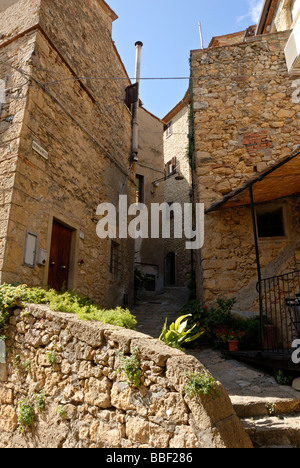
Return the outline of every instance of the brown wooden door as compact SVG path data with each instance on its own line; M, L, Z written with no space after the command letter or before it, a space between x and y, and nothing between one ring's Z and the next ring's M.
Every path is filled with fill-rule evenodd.
M53 224L50 255L49 268L48 283L49 287L59 291L63 289L68 289L68 282L70 263L71 248L72 234L72 230L54 221Z

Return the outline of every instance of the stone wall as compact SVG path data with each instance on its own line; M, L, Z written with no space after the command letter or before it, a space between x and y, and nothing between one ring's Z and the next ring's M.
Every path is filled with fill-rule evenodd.
M26 36L18 38L14 43L8 43L6 47L0 47L0 79L4 84L4 92L1 97L0 110L0 214L1 218L0 241L0 280L3 280L2 275L3 270L9 225L10 210L16 171L18 153L23 120L27 101L29 84L28 79L17 72L15 68L22 68L25 72L29 72L28 59L34 51L35 33L33 32Z
M0 41L0 57L6 58L6 69L0 72L11 74L9 85L16 86L27 81L27 72L31 78L29 90L25 87L18 90L20 97L1 111L1 177L3 203L2 230L3 245L0 254L2 282L23 282L33 286L48 285L52 224L54 219L72 229L72 249L68 287L91 297L107 308L123 304L123 298L130 302L133 298L134 246L133 241L119 240L119 268L114 274L110 271L111 253L111 240L99 240L96 233L98 204L105 202L113 203L117 208L119 195L128 170L131 145L131 115L124 103L125 87L131 84L111 37L111 25L116 16L104 2L93 0L83 9L80 1L65 2L59 1L19 0L1 13L0 23L2 35ZM38 237L38 249L46 250L48 257L46 263L29 268L23 264L26 231L34 232ZM134 168L125 191L131 204L135 195ZM34 141L49 154L47 160L32 148ZM83 79L78 81L77 76L95 76L103 79L94 81ZM8 116L13 117L11 122L2 121ZM110 80L115 76L124 79Z
M300 146L299 125L300 105L295 96L296 84L287 71L284 48L290 32L248 38L246 42L203 50L193 51L191 56L193 84L195 143L195 174L196 200L208 208L235 189L242 186L248 179L272 166L286 156L290 155ZM250 206L245 207L225 209L207 215L205 221L205 242L197 263L198 294L206 303L214 303L216 298L238 296L236 311L246 314L258 311L256 286L257 278L255 248ZM297 214L298 198L289 198L276 201L287 210L286 235L283 239L260 239L259 244L263 277L275 276L294 269L294 254L299 245L299 218Z
M211 395L190 398L185 393L187 374L197 372L202 373L206 370L196 359L140 333L94 322L81 322L74 315L52 312L45 306L28 305L27 310L16 310L10 319L10 324L7 330L7 345L8 353L7 364L0 367L0 447L19 448L122 448L242 448L251 447L251 443L234 411L229 398L221 384L217 383L218 396L213 399ZM129 355L136 347L139 351L142 376L139 388L131 388L125 376L118 372L120 365L120 352ZM18 427L19 402L33 400L35 394L43 392L44 411L35 410L35 419L31 427L20 433Z
M207 208L214 202L221 200L223 196L241 185L251 176L271 166L282 158L291 154L300 145L298 116L300 109L300 103L292 97L295 90L295 79L288 74L285 60L284 47L289 36L289 32L260 36L243 43L191 52L192 66L195 132L195 155L197 167L197 179L201 188L201 200Z

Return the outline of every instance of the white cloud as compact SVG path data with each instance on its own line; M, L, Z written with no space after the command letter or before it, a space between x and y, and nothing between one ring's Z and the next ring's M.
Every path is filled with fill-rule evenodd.
M251 20L254 25L258 22L264 1L265 0L247 0L248 6L248 11L245 15L241 16L236 21L240 22L246 19L247 19Z

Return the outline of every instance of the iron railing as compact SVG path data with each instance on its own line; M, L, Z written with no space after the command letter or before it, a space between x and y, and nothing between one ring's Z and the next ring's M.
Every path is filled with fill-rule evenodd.
M260 300L261 328L261 334L262 350L272 352L283 352L290 353L292 349L292 344L295 339L300 338L300 269L293 272L261 280L258 284L258 289Z

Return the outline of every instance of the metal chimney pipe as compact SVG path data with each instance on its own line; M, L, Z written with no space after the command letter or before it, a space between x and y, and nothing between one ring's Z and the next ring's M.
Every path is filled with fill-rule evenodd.
M142 42L139 41L135 43L136 49L136 55L135 78L135 82L138 85L137 100L133 105L133 109L132 132L132 160L137 162L138 156L138 123L139 101L139 95L140 79L141 57L141 51L143 46Z

